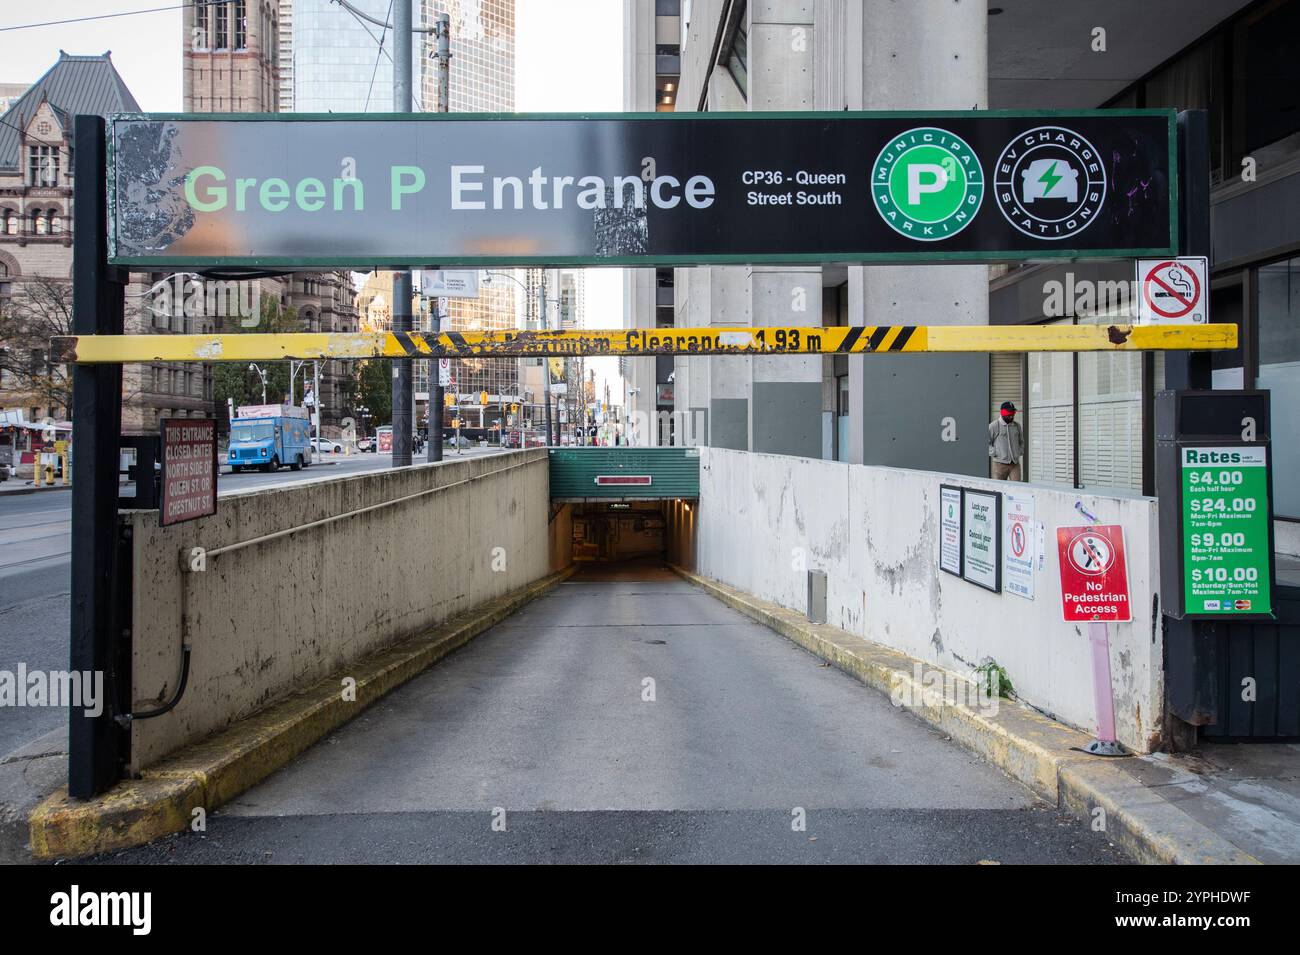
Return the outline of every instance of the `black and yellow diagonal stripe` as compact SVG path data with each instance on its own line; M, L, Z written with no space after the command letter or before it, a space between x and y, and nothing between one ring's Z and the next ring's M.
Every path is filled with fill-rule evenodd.
M132 363L158 361L260 361L286 359L438 358L565 356L852 354L876 353L1217 350L1237 347L1237 325L1231 324L1140 326L1114 325L1033 326L911 325L806 327L784 326L582 330L549 331L296 333L185 335L103 335L58 337L51 340L51 360L58 362L99 363Z

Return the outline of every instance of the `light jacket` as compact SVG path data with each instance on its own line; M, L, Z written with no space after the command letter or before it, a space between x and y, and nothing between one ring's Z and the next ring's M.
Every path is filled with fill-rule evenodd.
M1023 452L1023 438L1020 423L1013 421L1008 422L1000 417L990 422L988 430L989 455L997 463L1008 464L1019 463Z

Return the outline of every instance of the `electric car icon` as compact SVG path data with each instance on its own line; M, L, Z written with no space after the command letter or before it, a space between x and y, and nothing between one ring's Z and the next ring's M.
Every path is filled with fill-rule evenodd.
M1040 159L1032 161L1021 173L1022 181L1022 201L1028 205L1038 199L1063 199L1070 202L1078 202L1078 171L1067 162L1060 159Z

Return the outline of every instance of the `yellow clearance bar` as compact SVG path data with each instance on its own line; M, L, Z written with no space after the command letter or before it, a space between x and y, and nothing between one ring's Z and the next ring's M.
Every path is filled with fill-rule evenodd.
M1185 325L839 326L834 327L682 328L549 331L294 333L258 333L195 335L101 335L56 337L51 342L51 360L62 363L133 363L159 361L262 361L284 359L446 358L569 356L851 354L873 353L1223 350L1237 347L1236 324Z

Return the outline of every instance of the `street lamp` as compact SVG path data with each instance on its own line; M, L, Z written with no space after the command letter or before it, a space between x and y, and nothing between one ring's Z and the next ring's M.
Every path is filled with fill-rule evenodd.
M299 371L304 372L304 384L303 389L305 394L308 384L305 373L306 366L310 363L313 367L313 373L315 374L316 361L306 361L308 360L297 361L290 359L289 393L291 405L296 403L295 379Z
M255 363L250 363L249 370L257 372L261 380L262 392L262 404L266 404L267 400L266 394L267 382L267 373Z
M368 422L370 418L370 407L363 405L357 405L354 410L356 415L359 417L361 424L361 437L365 439L369 440L369 435Z

